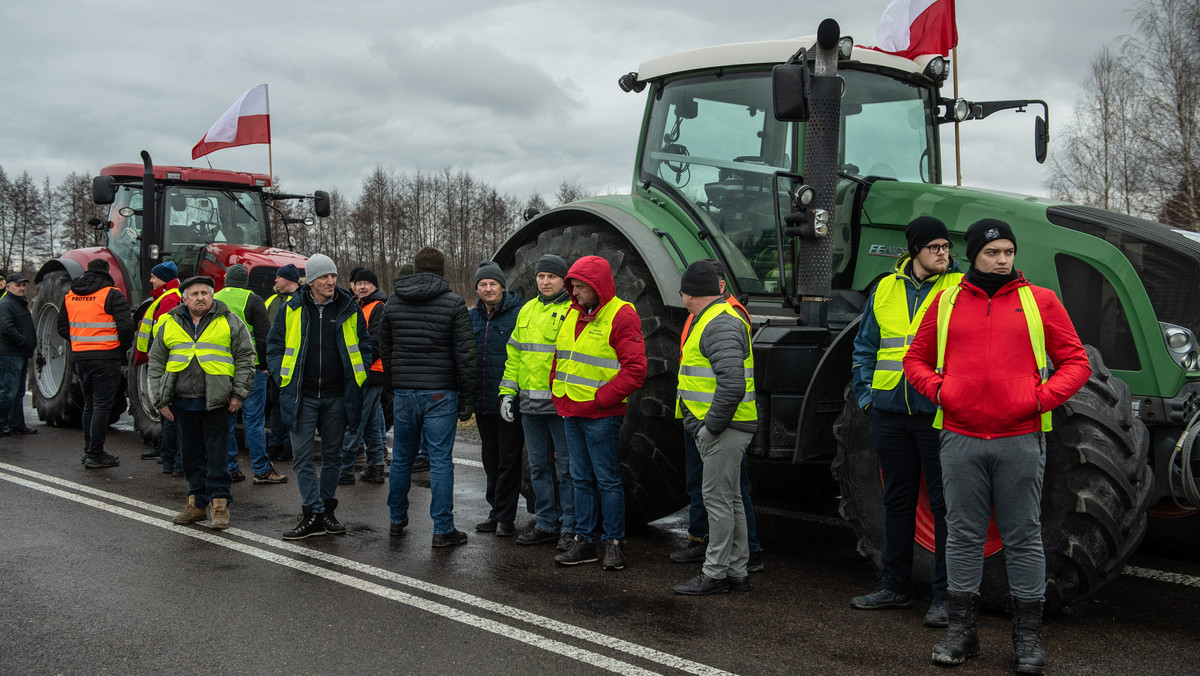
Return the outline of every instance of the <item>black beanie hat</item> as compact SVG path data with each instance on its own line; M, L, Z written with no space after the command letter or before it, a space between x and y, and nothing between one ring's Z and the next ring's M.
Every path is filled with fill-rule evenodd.
M426 247L418 252L414 257L414 273L419 273L430 272L442 276L444 275L444 267L445 259L443 254L437 249L433 247Z
M1007 239L1013 242L1015 252L1017 241L1008 223L997 219L986 218L975 222L969 226L964 236L966 243L966 251L969 263L973 265L974 260L978 254L987 243L1001 239Z
M719 277L716 270L711 261L702 259L690 264L681 277L680 291L686 295L703 297L720 295Z
M500 283L502 288L506 288L506 278L500 267L494 261L484 261L479 264L473 283L477 286L480 281L486 279L493 279Z
M87 265L87 270L108 273L110 269L107 261L101 258L97 258L89 261Z
M377 276L373 271L365 268L358 268L355 276L352 282L366 281L378 288L379 284Z
M562 257L552 254L545 254L539 258L535 266L535 274L545 272L550 273L563 278L567 276L569 268Z
M939 219L928 216L921 216L912 220L907 226L905 232L907 240L909 253L914 256L925 246L936 239L949 239L949 234L946 225Z
M240 264L234 264L228 268L224 277L224 284L226 287L239 288L246 288L249 280L247 268Z
M358 279L360 275L365 269L364 267L360 266L356 266L350 270L349 275L349 282L352 284L359 280Z

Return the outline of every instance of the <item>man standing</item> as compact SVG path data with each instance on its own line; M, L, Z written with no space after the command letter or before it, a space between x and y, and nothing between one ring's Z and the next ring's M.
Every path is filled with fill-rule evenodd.
M684 427L695 439L703 465L702 494L709 521L709 539L703 569L695 578L674 587L675 592L687 595L700 595L749 590L748 570L749 552L745 510L741 494L741 468L744 454L757 427L757 416L749 323L723 299L719 276L711 261L699 260L688 266L681 279L680 293L686 307L695 318L685 336L680 362L675 416L683 418Z
M384 465L385 447L385 425L381 401L382 390L386 380L377 346L384 305L387 298L379 289L376 275L368 269L358 268L353 287L368 329L374 359L369 367L363 391L361 412L358 426L347 435L342 447L342 464L339 483L353 485L357 452L361 443L366 443L366 466L361 477L364 482L383 483L387 475Z
M213 281L204 275L188 278L180 287L185 302L163 317L149 352L148 387L153 402L164 419L178 424L184 469L188 484L188 498L184 509L172 519L177 524L187 524L209 517L213 529L227 529L230 522L231 478L226 465L226 443L229 420L241 407L250 390L254 367L254 346L245 324L220 301L213 298Z
M935 568L932 583L932 602L923 622L928 627L948 626L945 564L946 514L940 461L938 431L932 427L937 405L917 392L903 376L902 362L911 341L938 291L956 286L962 278L957 262L951 262L947 228L939 219L921 215L906 226L908 253L897 262L893 273L880 280L867 302L854 344L852 381L858 405L868 414L870 440L877 453L883 482L884 522L884 577L874 592L851 599L851 606L863 610L912 607L910 580L913 564L917 503L923 473L935 528Z
M393 294L387 299L380 327L379 345L385 374L394 390L394 447L389 482L390 535L401 536L408 523L409 493L414 458L423 444L430 453L431 517L434 525L432 547L447 547L466 543L467 535L455 528L453 517L453 474L452 452L458 420L470 420L477 391L476 344L464 299L451 291L444 275L444 256L435 248L425 247L414 257L414 274L395 279Z
M295 527L283 533L283 539L291 540L329 533L345 534L345 526L336 519L336 491L341 467L340 458L345 430L356 428L361 409L362 390L370 357L369 335L358 305L347 291L337 287L337 267L327 255L314 254L306 265L307 284L299 288L273 323L268 337L267 356L270 374L280 385L280 404L285 425L290 431L294 456L294 467L302 503L303 515ZM319 428L325 458L318 478L313 455L315 435Z
M520 424L511 413L508 419L501 416L500 393L507 356L506 347L515 328L520 306L519 295L506 289L506 279L498 264L485 260L478 268L475 277L475 287L479 300L469 313L475 337L478 359L479 384L475 412L477 426L481 439L481 455L486 477L486 499L491 508L486 520L474 526L477 532L494 532L499 537L509 537L515 534L515 519L520 489L524 435Z
M27 378L28 359L33 356L37 341L36 333L25 296L28 282L20 273L12 273L6 278L5 293L0 299L0 436L36 434L36 430L25 425L23 401Z
M616 297L614 281L608 261L595 255L582 257L571 267L566 282L573 303L557 339L552 389L556 409L563 417L573 479L576 514L576 535L566 551L554 557L559 565L575 565L598 560L593 539L599 520L595 506L598 491L603 518L604 570L622 570L627 562L621 547L625 532L624 492L618 464L618 441L626 409L626 398L644 383L647 367L640 317L632 304Z
M266 451L265 422L264 417L265 409L267 372L266 365L266 339L270 326L265 304L261 297L245 288L249 281L248 270L242 264L233 264L226 271L224 287L213 296L222 302L247 325L257 353L251 390L241 409L246 443L252 462L253 483L257 485L286 483L287 477L276 471ZM240 470L237 458L239 448L236 436L237 415L233 415L229 421L228 444L228 459L229 469L233 482L242 481L246 478Z
M57 322L57 332L69 341L74 360L74 373L80 380L84 398L82 421L85 448L83 463L88 469L115 467L120 464L119 458L105 452L104 447L112 404L119 390L122 362L134 336L134 325L126 296L114 284L107 261L93 258L88 264L85 272L73 280Z
M267 442L268 457L273 460L292 460L290 435L283 424L279 403L279 387L274 378L267 377L267 392L268 410L264 422L270 424L270 435ZM295 265L289 263L278 268L274 286L275 294L265 303L269 324L273 324L279 312L299 287L301 279L299 271Z
M176 266L174 262L169 261L155 265L152 269L149 279L152 286L151 292L153 300L140 319L135 339L134 366L139 367L148 362L148 354L156 323L161 317L180 304L181 300ZM173 421L162 418L159 441L156 448L141 454L142 459L161 458L163 473L174 474L178 468L178 476L184 476L182 464L179 458L179 444L177 427Z
M1031 285L1015 267L1016 239L1007 222L985 218L970 225L965 236L970 267L959 286L941 292L926 315L903 362L906 377L920 393L940 405L933 425L941 431L941 459L948 525L946 552L950 627L932 651L934 664L958 664L980 653L976 624L986 535L993 510L1004 548L1007 573L1014 608L1012 633L1017 673L1042 673L1046 666L1041 630L1046 571L1040 524L1042 483L1046 457L1045 433L1051 430L1051 411L1068 400L1091 376L1087 355L1063 306L1053 291ZM1048 376L1051 362L1056 370Z
M530 479L534 493L535 526L529 531L517 537L517 543L525 546L558 541L558 551L565 551L574 536L575 523L574 494L563 422L553 405L550 381L557 337L570 307L571 299L564 286L568 268L562 257L546 253L534 265L539 295L521 308L506 348L507 357L500 387L500 416L507 422L515 422L513 397L519 395L519 411L530 467Z

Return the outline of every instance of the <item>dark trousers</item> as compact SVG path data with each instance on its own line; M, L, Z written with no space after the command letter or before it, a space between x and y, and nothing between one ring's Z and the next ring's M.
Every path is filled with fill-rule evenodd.
M179 429L176 422L163 418L161 422L161 430L159 442L157 447L160 453L164 471L173 471L178 465L181 470L183 466L180 451Z
M487 479L485 496L491 509L488 517L502 523L514 522L518 503L522 468L522 452L524 445L524 433L519 417L512 423L504 422L498 414L475 414L481 441L482 461Z
M82 416L82 426L84 435L85 455L98 457L105 453L104 447L112 405L119 388L121 373L120 363L114 359L97 359L93 360L75 360L74 366L75 375L79 377L84 397L84 406Z
M189 487L188 495L196 496L196 506L205 506L213 499L223 498L232 501L230 489L232 481L227 465L227 444L230 413L226 407L205 411L187 411L173 406L171 409L178 427L183 467Z
M873 407L869 410L870 440L877 452L884 486L884 524L885 528L883 586L892 592L905 593L909 591L913 563L916 514L921 479L923 471L934 523L935 541L935 567L931 592L936 598L945 594L947 585L946 568L946 508L939 455L940 450L939 431L932 427L934 416L887 412Z
M284 424L279 401L279 387L274 378L267 376L267 411L266 422L269 428L269 433L267 444L268 448L284 448L290 451L291 447L290 435Z

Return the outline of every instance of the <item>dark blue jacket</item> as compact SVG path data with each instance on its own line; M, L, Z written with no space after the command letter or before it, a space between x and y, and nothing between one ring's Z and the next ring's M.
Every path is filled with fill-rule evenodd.
M15 294L6 294L0 297L0 355L28 358L33 356L37 340L34 326L26 298ZM21 384L22 392L25 384Z
M477 413L499 414L499 386L504 374L507 355L506 345L516 325L517 318L522 305L519 295L515 291L505 290L494 312L488 315L482 300L477 301L476 306L469 311L476 342L479 379L478 396L475 405Z
M337 351L342 365L342 393L348 429L356 429L361 413L362 392L355 379L353 367L348 359L341 328L342 323L354 314L358 315L358 342L364 365L369 366L371 359L371 343L368 330L358 304L346 289L338 287L328 307L336 330ZM312 333L308 329L311 314L315 311L309 287L305 284L286 303L286 309L300 308L302 312L301 321L301 337L296 364L290 383L280 389L279 398L281 413L286 427L293 428L303 390L308 358L316 359L318 352L308 353ZM287 309L276 314L267 338L267 358L269 374L276 384L280 384L280 370L285 348Z

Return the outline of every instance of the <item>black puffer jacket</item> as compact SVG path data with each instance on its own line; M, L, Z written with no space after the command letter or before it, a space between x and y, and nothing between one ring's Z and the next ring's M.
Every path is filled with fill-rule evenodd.
M28 358L33 356L36 345L36 334L26 299L14 293L9 293L0 298L0 355Z
M133 344L135 326L126 296L114 286L114 279L107 273L94 270L88 270L72 281L70 290L80 296L90 295L106 287L113 287L108 291L104 304L104 311L113 316L118 334L119 347L111 350L94 350L75 352L74 360L113 359L124 360L128 349ZM70 341L70 323L64 304L63 308L58 317L57 331L64 340Z
M447 282L439 275L426 272L400 277L394 280L394 292L387 300L380 325L379 346L385 374L390 375L390 386L395 389L418 390L454 390L460 393L460 404L475 404L477 389L476 344L467 308L463 298L451 291Z

